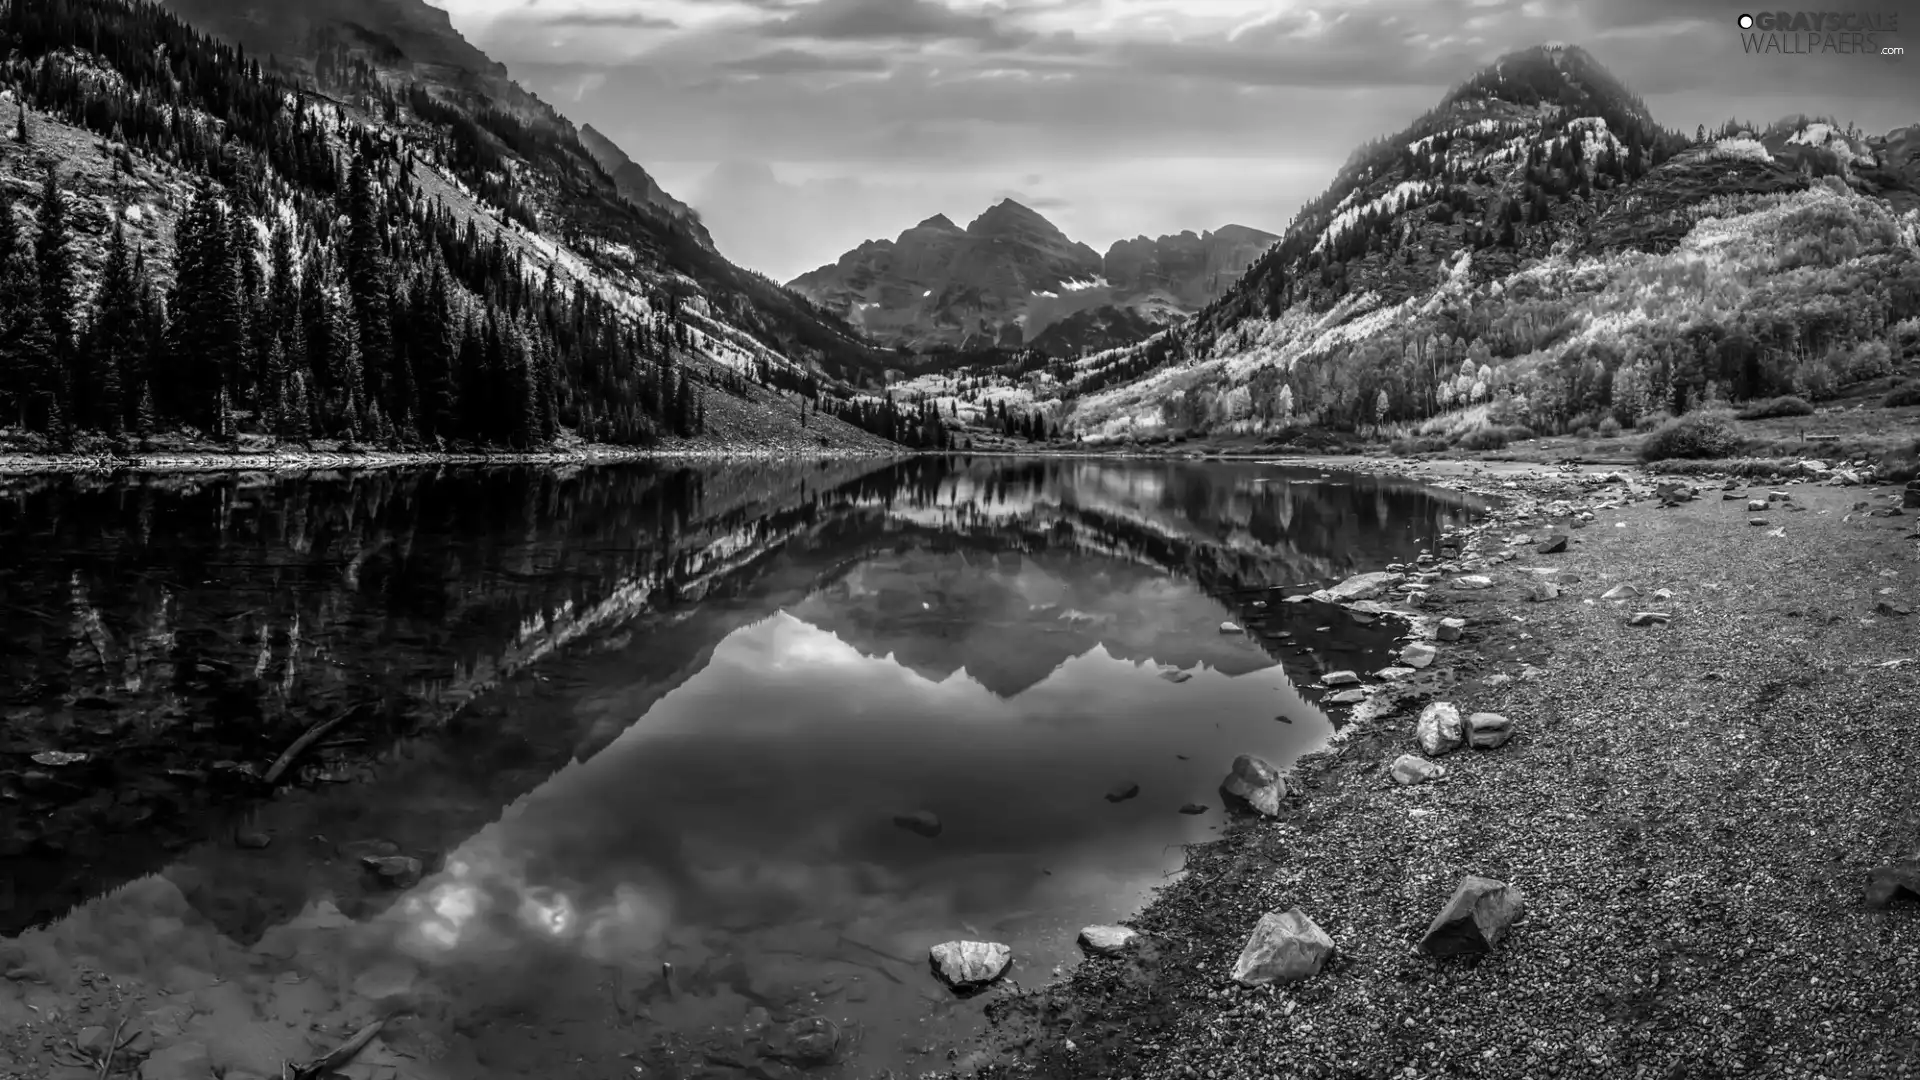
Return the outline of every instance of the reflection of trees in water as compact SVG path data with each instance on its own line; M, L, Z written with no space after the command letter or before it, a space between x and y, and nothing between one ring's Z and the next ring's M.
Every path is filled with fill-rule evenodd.
M1412 486L1359 479L1340 489L1255 481L1267 469L1211 464L919 457L882 461L671 467L439 469L283 478L232 476L106 481L83 476L0 486L0 700L14 744L94 751L97 760L40 778L34 798L54 809L0 830L0 858L20 895L42 891L55 909L206 834L199 808L256 797L246 778L213 767L220 762L264 764L313 720L357 708L368 719L346 733L369 746L324 748L309 760L319 768L354 759L398 733L445 718L460 702L595 619L595 633L634 625L637 655L680 666L708 644L646 637L636 617L727 597L751 600L768 559L798 551L825 582L888 542L987 552L1102 551L1195 580L1210 591L1304 580L1361 558L1385 521L1436 529L1448 508ZM952 508L951 525L902 524L886 508ZM55 915L34 900L6 920Z

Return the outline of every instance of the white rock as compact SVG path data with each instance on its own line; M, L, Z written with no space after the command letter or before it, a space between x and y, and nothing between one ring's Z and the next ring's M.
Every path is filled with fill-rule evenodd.
M1362 680L1355 672L1348 670L1329 672L1321 680L1325 686L1332 687L1348 686L1359 684Z
M1440 620L1436 627L1436 638L1444 643L1460 640L1466 625L1466 620L1454 617L1447 617Z
M1630 598L1639 594L1637 588L1630 584L1623 583L1613 587L1602 594L1601 599L1606 600L1616 600Z
M1404 575L1398 573L1376 572L1355 575L1324 591L1325 596L1330 602L1341 603L1376 598L1404 580Z
M1456 706L1446 702L1436 702L1424 707L1416 722L1416 736L1423 751L1430 757L1437 757L1458 748L1462 744L1464 721Z
M1011 950L1006 944L972 941L949 941L930 948L930 959L940 977L953 988L963 990L986 985L1000 978L1011 965Z
M1467 575L1453 580L1451 584L1455 590L1481 590L1493 587L1494 583L1491 578L1481 575Z
M1222 792L1228 796L1242 801L1264 816L1278 816L1280 808L1280 801L1288 792L1288 782L1280 771L1262 759L1251 755L1240 755L1234 759L1228 776L1221 785Z
M1262 916L1254 928L1232 971L1232 978L1241 985L1254 986L1301 981L1318 973L1335 950L1331 938L1297 907L1284 912L1271 912Z
M1400 664L1416 669L1423 669L1431 665L1437 657L1437 649L1432 645L1420 642L1416 642L1406 646L1399 655Z
M1407 786L1415 785L1437 777L1443 774L1442 766L1414 754L1406 754L1396 759L1391 768L1391 776L1396 783Z
M1079 943L1089 951L1104 955L1113 955L1125 950L1139 937L1138 932L1130 928L1114 925L1097 924L1084 927L1079 933Z

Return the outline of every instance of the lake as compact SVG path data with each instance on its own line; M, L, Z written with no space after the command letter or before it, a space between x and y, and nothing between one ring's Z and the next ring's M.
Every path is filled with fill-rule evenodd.
M962 458L666 466L0 480L0 951L0 1030L129 1023L159 1057L260 1077L317 1057L373 1018L392 1017L347 1073L375 1077L902 1077L948 1066L996 994L958 997L930 972L927 948L953 938L999 941L1013 948L1012 983L1035 987L1079 959L1078 928L1125 918L1229 820L1217 788L1234 756L1251 752L1284 767L1334 730L1309 687L1327 669L1384 667L1400 629L1318 604L1276 601L1414 555L1475 510L1465 497L1396 481L1248 463ZM0 1045L0 1063L58 1060L34 1037ZM902 828L898 815L931 815L939 827ZM269 774L296 739L320 736Z

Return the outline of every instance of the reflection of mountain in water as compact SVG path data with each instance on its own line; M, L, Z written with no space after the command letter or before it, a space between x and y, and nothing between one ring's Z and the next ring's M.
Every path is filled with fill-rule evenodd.
M1169 571L1214 593L1323 579L1406 553L1408 531L1423 538L1460 506L1411 485L1356 479L1346 488L1287 483L1283 469L1208 464L914 459L894 462L669 468L443 470L287 479L231 477L114 485L85 479L39 480L0 489L0 694L0 791L34 813L13 814L0 832L0 865L17 901L0 925L9 933L167 861L260 797L255 774L313 721L353 711L355 717L309 757L298 783L388 784L405 767L366 765L375 749L458 718L439 753L473 759L420 822L422 844L446 850L574 756L589 756L645 709L597 719L459 709L520 670L562 650L619 647L607 657L644 670L654 699L686 681L731 631L788 606L864 651L944 676L960 669L1006 697L1102 642L1116 655L1241 671L1266 662L1246 639L1223 639L1209 628L1223 613L1173 605L1153 619L1156 584ZM269 881L254 912L229 913L243 939L275 919ZM47 747L91 754L81 764L41 767L28 756Z

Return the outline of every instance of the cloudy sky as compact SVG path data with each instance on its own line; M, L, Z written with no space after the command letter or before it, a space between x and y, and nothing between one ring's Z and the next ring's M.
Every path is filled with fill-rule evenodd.
M1659 121L1684 129L1729 118L1766 121L1788 113L1833 114L1876 132L1920 120L1920 57L1744 55L1736 22L1743 0L1369 0L1322 6L1270 0L442 0L457 28L575 121L601 129L675 194L699 207L725 254L784 281L869 238L888 237L938 211L964 225L999 197L1015 196L1100 251L1119 238L1239 223L1279 232L1299 205L1322 189L1356 143L1401 128L1458 80L1507 49L1554 39L1583 45L1646 99ZM1884 41L1920 47L1920 24ZM1908 0L1876 0L1868 9L1908 9Z

